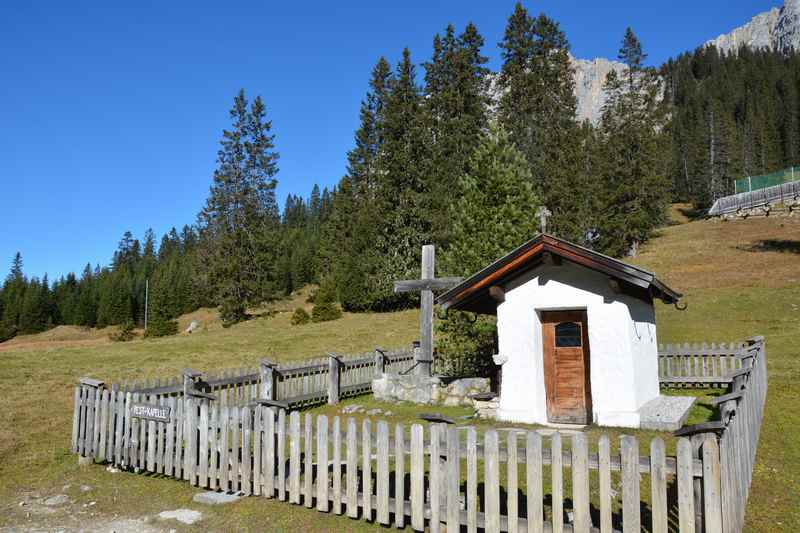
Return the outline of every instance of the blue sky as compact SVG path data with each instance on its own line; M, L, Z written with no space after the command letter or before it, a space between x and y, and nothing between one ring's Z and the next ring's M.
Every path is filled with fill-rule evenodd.
M497 45L514 4L506 1L302 2L54 2L10 0L0 4L0 275L4 275L16 250L22 252L26 274L56 276L81 269L86 262L106 264L125 229L140 237L151 226L159 236L174 226L193 223L208 191L222 129L228 126L228 108L239 87L265 98L281 155L278 192L280 206L288 193L307 195L315 182L332 187L343 173L370 70L381 54L396 62L404 45L409 47L416 64L428 59L433 35L451 22L459 29L472 20L486 40L485 52L494 70L500 65ZM751 17L780 3L776 0L644 2L555 0L523 3L532 13L544 12L561 23L578 58L615 57L625 26L633 26L654 65L748 21Z

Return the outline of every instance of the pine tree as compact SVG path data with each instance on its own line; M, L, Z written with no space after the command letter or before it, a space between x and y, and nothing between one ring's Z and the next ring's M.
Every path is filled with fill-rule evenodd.
M374 281L376 277L378 258L375 247L376 225L365 225L371 214L370 208L359 201L349 176L344 176L333 194L333 209L324 226L319 251L321 261L320 270L321 274L330 273L337 289L338 298L345 310L352 311L366 311L374 308L376 302L380 302L383 297L382 293L375 289ZM365 226L360 225L363 220Z
M311 317L311 322L324 322L339 319L342 315L341 310L336 303L336 289L332 279L324 279L316 293L314 300L314 306L312 310Z
M97 326L102 327L113 325L120 325L134 321L134 312L132 286L129 273L124 269L102 271L98 285L99 299L97 311Z
M426 158L425 207L433 233L432 240L446 247L451 229L450 219L448 214L452 200L458 196L459 177L464 173L468 160L479 141L481 133L487 128L487 79L486 58L480 53L485 41L474 25L470 22L458 37L452 25L448 26L443 36L434 36L432 60L425 64L425 95L422 113L425 131L429 137Z
M543 14L533 19L519 2L508 22L504 38L500 44L504 61L498 81L501 94L498 113L499 119L531 166L531 178L538 194L553 215L550 221L550 231L568 239L582 242L588 230L591 213L583 196L596 194L593 181L581 163L586 160L590 135L577 125L574 73L569 52L569 42L557 23Z
M274 149L274 135L270 134L271 122L265 119L265 108L260 96L249 107L243 89L236 97L230 113L234 128L224 131L210 193L205 206L198 218L203 244L203 265L221 308L221 314L224 324L231 325L246 318L246 307L275 297L279 285L276 266L279 243L279 217L275 194L278 153Z
M361 105L360 114L361 123L355 134L355 147L347 153L348 160L347 175L343 177L332 198L329 196L327 209L332 210L325 218L315 270L318 278L328 278L338 289L339 297L344 308L350 310L368 310L381 298L374 288L379 268L379 256L374 251L385 215L379 202L379 196L385 190L383 181L386 176L379 161L385 143L385 121L388 103L394 82L394 78L389 63L382 56L373 68L367 94Z
M183 281L179 254L175 254L166 262L161 264L154 273L150 289L148 321L145 337L157 337L177 334L178 330L178 325L175 318L183 311L181 289Z
M541 204L532 184L530 167L522 154L513 144L508 133L500 126L493 126L489 133L485 134L468 163L468 171L460 178L460 187L463 193L450 212L454 222L454 238L446 256L447 269L451 274L465 276L472 274L534 236L538 231L538 222L535 216L531 216Z
M634 33L631 27L627 27L623 40L622 46L618 54L618 59L627 66L628 91L633 93L636 89L635 83L637 76L644 68L644 61L647 56L643 51L641 43L638 38Z
M94 327L97 321L97 297L95 285L95 278L91 266L88 262L85 267L79 284L78 293L78 307L76 313L76 323L81 326Z
M428 213L425 208L426 182L424 128L420 119L422 98L416 79L415 68L406 47L396 70L395 77L386 105L384 119L384 140L378 155L377 170L379 178L375 203L381 218L378 234L374 244L376 273L369 275L369 292L382 297L370 303L372 309L386 309L410 304L411 300L407 295L395 295L392 290L394 280L405 278L418 271L419 259L422 245L430 240L431 232Z
M368 92L360 107L360 126L355 135L355 147L347 153L348 165L347 171L349 177L361 198L367 195L373 195L376 184L375 166L377 154L383 143L383 135L384 115L393 79L390 65L384 57L380 57L372 71Z
M18 332L20 323L20 316L22 311L25 294L28 282L23 273L23 264L21 253L17 252L12 261L12 265L3 287L3 314L0 318L0 340L5 340L13 337Z
M41 332L48 328L49 320L49 289L48 284L35 277L30 280L25 292L19 318L19 332L27 334Z
M494 127L482 139L468 164L468 169L459 182L464 193L454 206L451 214L454 219L454 239L446 255L445 264L449 273L464 276L472 274L537 234L536 219L532 216L540 202L531 182L530 167L521 152L516 149L507 133L502 128ZM485 318L469 319L467 313L448 313L448 318L437 323L440 336L439 351L451 372L483 375L488 369L495 346L495 325L493 320Z
M652 230L664 222L669 198L669 184L663 159L669 139L663 128L664 119L658 96L659 82L654 70L642 67L644 53L632 30L627 30L619 56L626 64L626 72L622 78L613 71L609 73L605 86L608 97L601 120L601 137L603 156L600 170L604 177L605 207L600 222L598 248L611 255L634 253L640 243L648 239Z

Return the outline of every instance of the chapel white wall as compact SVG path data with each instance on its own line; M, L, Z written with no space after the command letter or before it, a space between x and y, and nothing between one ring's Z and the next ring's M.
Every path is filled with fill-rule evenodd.
M498 418L510 421L547 424L547 416L543 366L541 327L541 312L547 310L586 309L590 350L590 379L595 423L626 427L639 427L638 408L659 394L657 371L657 348L654 312L651 304L626 295L613 293L604 275L565 261L563 265L538 269L535 273L520 277L505 287L506 297L497 309L499 353L508 359L502 368L502 382Z

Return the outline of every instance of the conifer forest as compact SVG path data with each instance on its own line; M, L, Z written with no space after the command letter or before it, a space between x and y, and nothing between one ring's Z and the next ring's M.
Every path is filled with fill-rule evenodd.
M698 210L707 209L716 198L732 193L734 179L774 171L798 163L800 148L800 59L798 54L744 49L728 56L709 46L681 54L658 68L646 66L646 46L630 28L620 39L619 59L626 67L622 76L612 71L605 82L606 100L599 123L578 122L569 39L555 20L529 12L519 4L509 17L501 45L501 69L490 72L479 27L446 27L432 38L429 56L412 58L407 48L393 58L379 57L365 79L365 88L346 172L331 189L314 186L307 196L275 197L280 163L268 102L243 90L232 97L229 128L223 131L207 199L194 221L176 221L177 227L159 238L151 230L138 237L126 231L107 265L86 264L82 271L53 279L26 276L23 254L10 258L10 270L0 290L0 342L19 334L39 332L60 324L100 327L111 325L144 326L145 286L149 285L147 336L177 333L177 316L201 307L218 307L226 326L249 318L247 311L311 283L348 312L387 311L417 305L413 295L393 293L393 281L419 277L421 245L433 242L437 248L437 276L467 276L533 236L540 229L536 211L542 205L551 211L547 232L618 258L631 253L666 222L670 202L690 202ZM441 325L447 333L481 326L455 317Z

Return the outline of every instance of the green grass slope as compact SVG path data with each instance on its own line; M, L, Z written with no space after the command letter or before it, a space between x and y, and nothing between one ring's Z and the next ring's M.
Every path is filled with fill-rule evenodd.
M768 397L746 517L746 531L800 531L800 218L761 218L732 222L700 221L670 227L648 245L635 262L654 271L672 287L685 293L688 307L684 312L662 304L657 309L659 342L708 341L732 341L756 334L765 335L769 378Z

